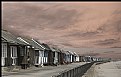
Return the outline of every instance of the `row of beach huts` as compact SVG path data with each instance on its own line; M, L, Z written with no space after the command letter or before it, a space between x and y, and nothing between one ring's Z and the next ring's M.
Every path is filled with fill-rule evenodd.
M46 44L47 43L40 43L39 41L32 38L20 37L18 37L5 30L2 30L1 42L2 48L2 53L1 60L2 58L1 62L2 70L6 70L11 71L18 68L21 69L27 69L33 66L38 67L47 66L51 65L49 66L55 66L59 65L68 64L76 62L88 62L99 61L108 60L110 59L98 58L97 58L93 56L82 56L74 52L68 51L64 51L64 50L54 46Z

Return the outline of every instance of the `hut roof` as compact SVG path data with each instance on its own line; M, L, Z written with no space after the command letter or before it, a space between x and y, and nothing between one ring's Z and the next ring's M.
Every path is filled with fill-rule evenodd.
M60 49L52 45L49 45L50 49L54 52L60 52L62 50L58 50Z
M1 36L2 40L3 41L7 41L5 42L13 43L17 45L19 44L26 45L26 43L24 43L17 39L17 36L16 36L5 30L2 30L2 38Z
M47 50L51 50L51 49L47 44L43 43L41 45Z
M69 53L73 55L74 55L74 53L70 51L66 51Z
M36 43L35 40L29 38L21 37L16 38L23 42L29 45L30 45L36 49L44 50L43 49L43 48Z

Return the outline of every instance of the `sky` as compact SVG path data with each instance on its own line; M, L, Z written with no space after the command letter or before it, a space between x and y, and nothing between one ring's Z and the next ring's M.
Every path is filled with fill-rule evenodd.
M14 3L7 2L3 2L2 5L2 28L5 29L18 36L22 36L34 38L41 42L47 43L49 44L53 44L63 49L77 52L79 54L90 54L96 56L100 56L117 58L121 58L121 8L121 2L59 2L61 3L55 2L12 2Z

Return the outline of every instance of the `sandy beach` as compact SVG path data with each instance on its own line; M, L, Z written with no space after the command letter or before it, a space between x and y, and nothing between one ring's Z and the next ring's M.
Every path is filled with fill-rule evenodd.
M94 65L87 71L83 77L121 77L121 61L116 61L118 62L110 62L98 65Z

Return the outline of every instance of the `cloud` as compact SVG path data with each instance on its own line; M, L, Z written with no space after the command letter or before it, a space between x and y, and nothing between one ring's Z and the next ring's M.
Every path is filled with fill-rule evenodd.
M46 27L44 28L59 29L63 29L67 28L72 24L75 22L77 15L78 17L78 12L74 9L69 9L59 8L59 6L51 5L53 6L47 7L46 5L36 6L37 5L32 6L31 4L25 4L27 5L21 4L9 4L7 5L8 4L4 5L4 7L2 8L6 9L2 11L4 12L3 17L4 17L3 22L4 25L11 24L16 24L16 26L20 26L24 27L25 26L29 28L31 27L38 28L39 25L39 28ZM53 8L54 7L56 8ZM11 20L12 19L14 20Z
M74 30L70 31L68 34L61 36L64 37L72 37L79 38L83 37L84 38L89 37L93 37L97 35L98 35L99 32L95 31L84 32L76 30Z
M104 39L106 40L102 40L96 41L96 45L109 45L114 44L120 42L119 40L115 39Z

